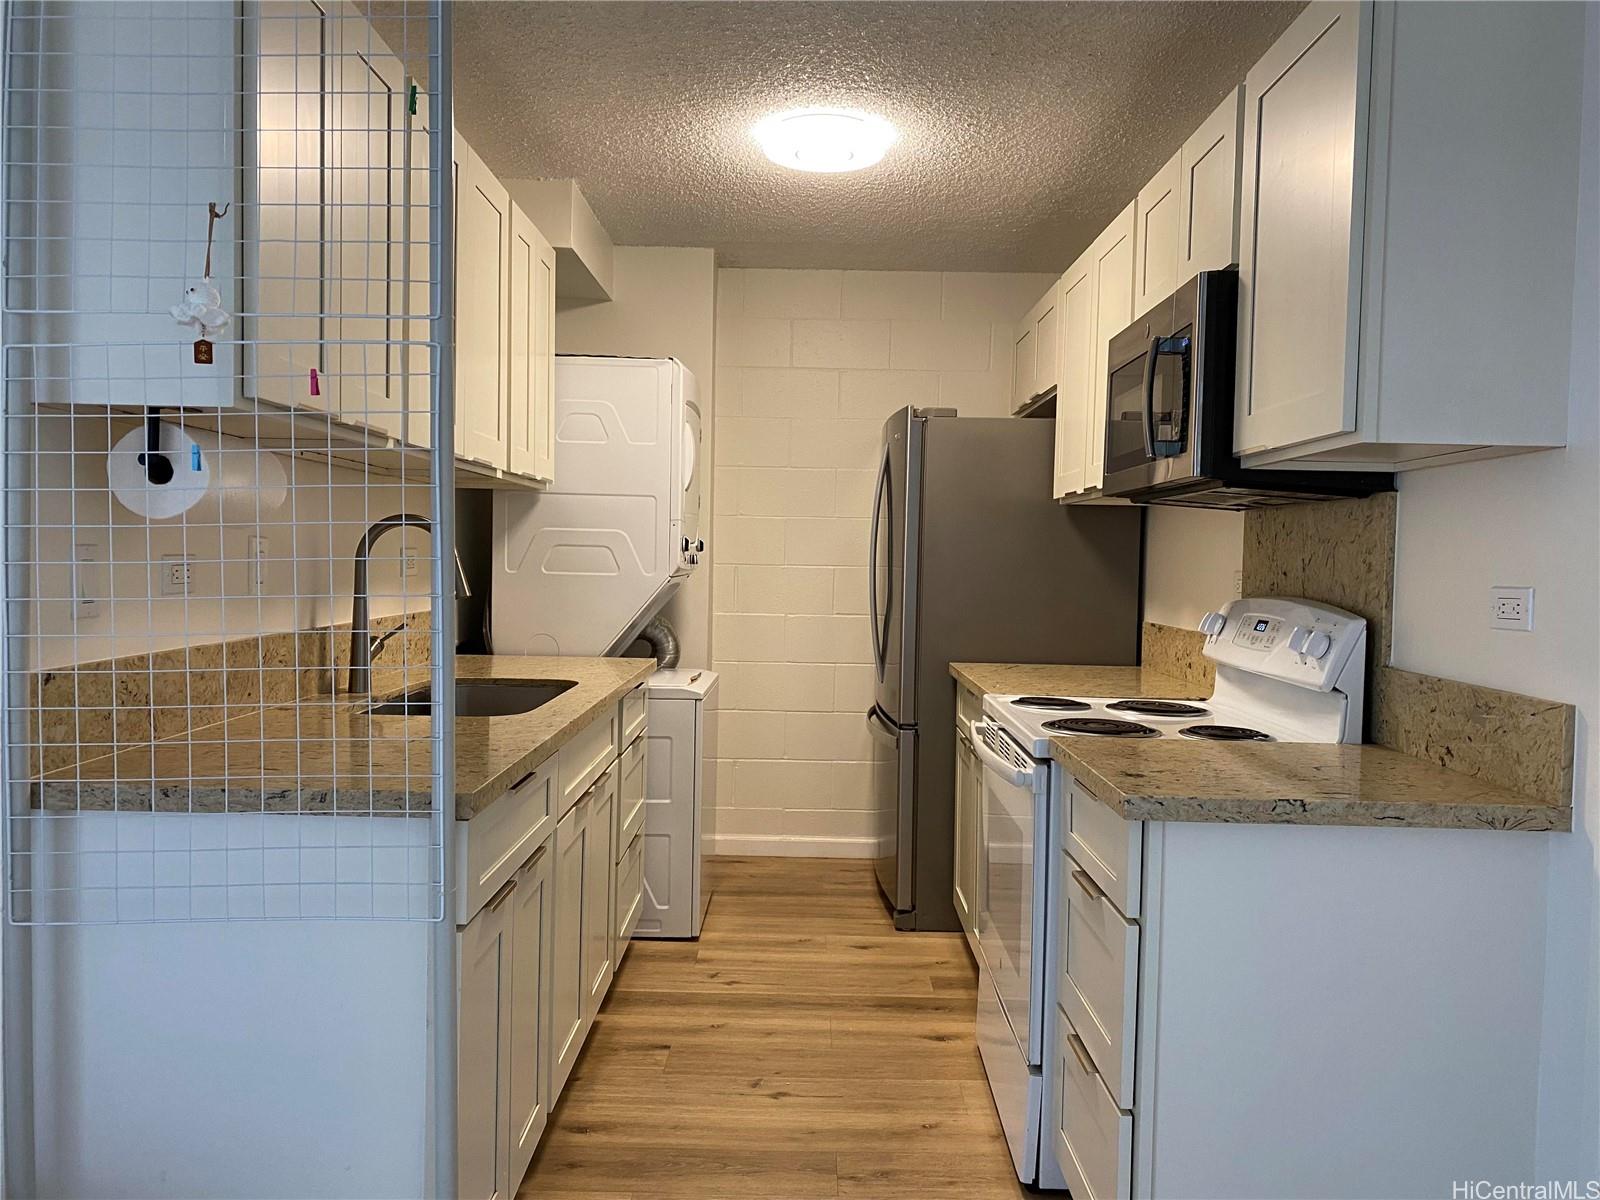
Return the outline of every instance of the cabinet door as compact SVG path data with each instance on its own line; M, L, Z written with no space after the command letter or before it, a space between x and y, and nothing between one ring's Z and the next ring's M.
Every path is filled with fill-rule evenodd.
M1012 411L1016 412L1025 407L1034 394L1033 383L1035 376L1037 343L1031 313L1023 321L1016 334L1013 352Z
M1138 194L1136 202L1137 222L1134 316L1142 315L1157 303L1170 295L1177 285L1179 264L1181 153L1174 155Z
M243 394L281 406L328 410L329 395L319 384L316 395L311 390L312 373L326 374L323 358L324 124L326 50L330 24L321 6L308 0L268 0L260 5L260 20L243 23L255 43L246 45L247 88L254 93L253 123L244 140L244 207L238 217L247 224L243 283L247 310L260 314L245 324Z
M1365 65L1370 57L1370 8L1358 3L1319 2L1310 4L1247 75L1240 290L1240 315L1235 450L1241 454L1291 445L1354 429L1356 416L1357 305L1360 290L1365 128L1367 94Z
M511 952L509 1044L509 1179L514 1193L526 1171L548 1120L550 1071L548 1025L551 990L551 921L553 916L551 850L546 842L517 873L511 903Z
M1057 387L1059 370L1059 284L1052 286L1035 310L1034 325L1034 339L1035 345L1033 395L1037 397Z
M553 1106L561 1092L582 1047L588 1025L587 1018L584 960L584 908L587 895L586 874L589 857L589 816L592 794L581 797L560 821L555 832L555 859L552 866L554 911L551 971L551 1046L552 1064L549 1102Z
M1181 167L1179 185L1179 261L1177 281L1180 285L1202 271L1221 270L1238 262L1241 148L1243 115L1243 88L1236 88L1189 138L1180 151Z
M511 1015L510 901L516 884L510 881L458 934L458 1026L457 1115L458 1195L465 1200L503 1200L510 1197L508 1130L510 1068L507 1052Z
M1133 304L1137 201L1128 205L1091 247L1093 263L1094 330L1092 336L1093 354L1090 382L1090 425L1085 488L1099 488L1103 482L1105 447L1106 400L1109 340L1129 325L1133 318Z
M594 785L584 871L583 923L585 999L587 1017L591 1022L598 1011L612 980L614 957L615 924L614 919L616 864L614 851L617 807L617 770L613 767Z
M508 369L506 308L509 296L508 277L511 211L508 193L473 150L457 136L457 238L455 342L458 455L497 468L507 467L509 443Z
M431 139L430 104L426 87L413 77L406 80L405 94L416 88L415 111L407 110L405 150L406 194L402 268L405 356L402 384L406 417L404 439L411 445L429 449L432 444L431 416L434 405L434 357L431 345Z
M345 423L399 436L402 431L398 352L391 339L392 281L399 272L398 215L404 180L393 158L403 132L403 71L363 20L347 15L333 24L327 103L328 207L325 268L328 303L328 379L323 382L329 409Z
M1086 252L1062 277L1058 305L1060 361L1056 414L1054 472L1054 495L1058 500L1084 491L1087 485L1088 445L1094 423L1092 409L1098 392L1092 383L1095 366L1094 339L1094 260L1091 252Z
M511 205L508 370L509 402L509 469L516 473L548 482L553 478L554 250L521 208Z
M971 762L974 757L964 735L958 732L956 740L954 876L954 903L963 929L969 932L973 929L976 904L974 860L976 852L975 798L973 794Z

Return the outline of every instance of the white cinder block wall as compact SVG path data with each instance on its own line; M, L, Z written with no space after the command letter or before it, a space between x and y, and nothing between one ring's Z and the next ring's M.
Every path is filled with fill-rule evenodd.
M1053 278L1029 274L723 269L718 276L713 578L713 654L721 682L715 808L706 815L712 843L722 853L858 856L871 852L870 743L864 717L874 693L867 627L867 538L881 424L904 405L955 407L963 415L1003 416L1009 412L1012 329Z

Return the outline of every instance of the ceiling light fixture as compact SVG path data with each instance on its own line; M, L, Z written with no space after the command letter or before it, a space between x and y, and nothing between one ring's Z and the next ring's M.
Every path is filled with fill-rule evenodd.
M885 119L857 109L835 108L804 108L777 113L763 119L752 128L752 134L770 160L784 167L807 172L836 173L860 170L878 163L899 135L895 127Z

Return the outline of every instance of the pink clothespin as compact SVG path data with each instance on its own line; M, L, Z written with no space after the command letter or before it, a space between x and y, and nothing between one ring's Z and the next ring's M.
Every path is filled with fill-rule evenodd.
M312 396L320 396L320 386L318 372L314 367L309 369L309 394Z

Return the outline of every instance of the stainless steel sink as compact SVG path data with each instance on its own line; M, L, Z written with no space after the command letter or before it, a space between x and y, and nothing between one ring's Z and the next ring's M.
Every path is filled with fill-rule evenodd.
M458 680L455 686L456 715L466 717L490 717L514 715L530 712L548 703L575 686L575 681L526 681ZM432 686L424 685L397 696L372 704L368 710L371 715L430 716L433 710Z

